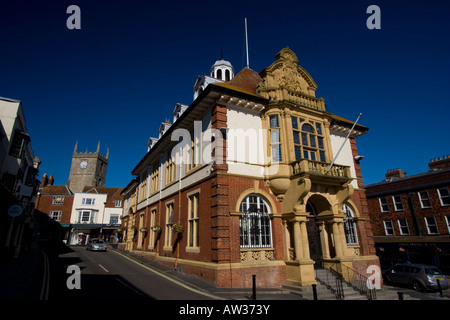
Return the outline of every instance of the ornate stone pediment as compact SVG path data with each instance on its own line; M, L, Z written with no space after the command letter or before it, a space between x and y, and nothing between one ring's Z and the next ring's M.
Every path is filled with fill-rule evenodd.
M282 100L287 101L325 111L324 99L315 97L315 92L317 85L309 74L302 67L298 65L298 59L294 52L288 48L283 48L276 56L276 61L270 66L264 69L260 74L263 80L258 84L257 91L264 97L271 100Z

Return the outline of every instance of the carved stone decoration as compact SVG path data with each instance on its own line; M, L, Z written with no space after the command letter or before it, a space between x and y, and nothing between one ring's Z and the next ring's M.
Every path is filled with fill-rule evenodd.
M298 59L294 52L288 48L283 48L276 56L276 61L270 66L264 69L260 74L263 80L257 85L257 91L264 97L270 100L283 101L287 101L325 111L325 106L324 99L315 97L315 92L317 85L305 69L298 65Z

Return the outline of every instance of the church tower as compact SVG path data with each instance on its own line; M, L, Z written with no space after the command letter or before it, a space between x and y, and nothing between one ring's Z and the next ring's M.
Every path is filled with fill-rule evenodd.
M69 177L67 185L72 192L81 192L85 186L105 186L106 172L108 162L109 148L107 149L106 157L100 154L100 141L99 141L96 152L77 152L77 147L78 141L75 145Z

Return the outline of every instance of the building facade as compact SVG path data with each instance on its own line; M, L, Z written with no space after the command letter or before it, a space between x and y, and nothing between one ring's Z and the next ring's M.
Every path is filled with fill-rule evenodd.
M407 261L414 263L421 263L438 266L445 274L450 274L450 157L446 156L442 158L431 160L429 164L429 171L415 175L409 176L402 169L395 169L387 172L384 181L366 186L369 209L373 226L374 239L376 248L382 267L386 268L396 263Z
M41 162L38 157L35 157L31 144L31 139L26 128L25 114L20 100L5 98L0 97L0 211L0 249L8 254L14 249L16 255L20 252L21 244L24 240L24 232L31 221L34 205L39 184L38 177L38 169ZM8 211L12 205L16 205L21 208L21 214L13 217L9 215Z
M292 50L285 48L276 55L276 61L259 73L245 68L228 81L211 82L196 95L193 102L152 146L131 172L137 177L124 189L123 248L138 252L151 259L202 278L220 287L251 287L252 275L256 274L260 287L273 287L288 283L306 285L315 283L314 267L331 266L339 270L350 269L365 274L368 265L379 265L375 251L367 203L362 185L362 179L355 139L369 130L365 127L326 112L324 99L315 97L317 85L312 78L298 63L298 59Z

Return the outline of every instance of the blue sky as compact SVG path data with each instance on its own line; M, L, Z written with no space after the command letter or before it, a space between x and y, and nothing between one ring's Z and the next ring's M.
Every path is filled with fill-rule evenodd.
M244 17L248 18L250 68L258 72L272 63L280 50L288 45L297 55L300 63L311 75L318 85L317 96L325 98L327 111L354 121L361 112L360 123L370 128L368 134L357 139L358 152L366 157L361 162L364 182L368 184L381 181L388 169L401 168L410 175L426 171L429 160L450 153L448 134L450 90L450 3L444 0L414 1L297 1L163 1L159 3L133 0L121 1L72 0L24 1L19 0L0 3L0 96L22 100L33 150L42 161L39 174L54 174L56 184L65 184L68 178L74 145L78 140L78 150L95 151L100 139L102 154L109 146L110 152L106 186L123 187L132 179L131 171L147 151L147 139L156 135L160 122L172 119L172 110L177 102L191 104L193 97L192 88L197 75L207 74L212 64L219 59L222 50L237 72L245 66L244 43ZM67 7L74 4L81 8L81 30L70 30L66 27ZM381 30L370 30L366 27L367 7L374 4L381 8Z

